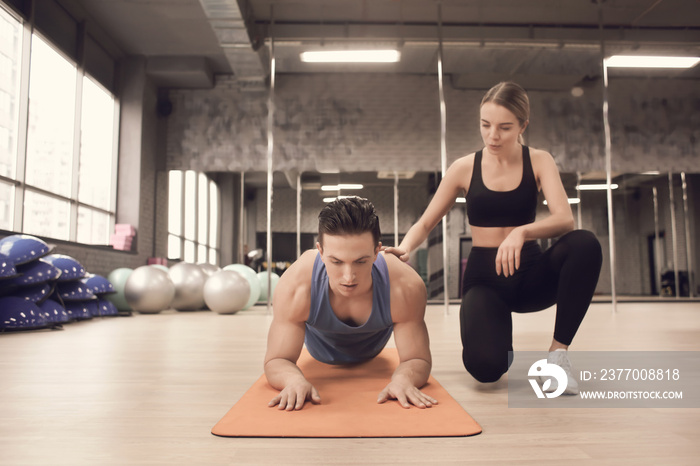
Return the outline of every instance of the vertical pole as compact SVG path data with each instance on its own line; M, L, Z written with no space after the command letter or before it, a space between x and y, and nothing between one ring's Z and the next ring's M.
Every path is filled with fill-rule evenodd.
M399 242L399 229L398 227L399 223L398 219L399 197L399 190L398 185L399 179L397 171L394 171L394 246L398 248Z
M577 205L577 226L578 230L583 228L582 223L582 214L581 197L581 193L580 189L577 193L577 194L579 201ZM580 186L581 182L581 172L577 172L577 186Z
M673 262L675 286L675 297L680 298L680 289L678 265L678 252L677 231L675 209L675 197L674 193L672 173L670 171L668 174L669 196L671 219L672 242L673 256Z
M268 102L267 135L267 211L266 257L267 263L267 309L268 315L271 311L271 303L272 245L271 220L273 185L273 172L274 128L275 98L275 56L273 31L274 23L273 4L270 7L271 25L270 38L270 86Z
M611 180L612 166L611 134L608 110L609 106L608 93L608 70L605 55L605 44L603 32L603 19L602 0L598 0L599 10L599 27L601 34L601 58L602 62L604 83L603 90L603 113L605 140L605 159L607 203L608 216L609 236L610 271L611 287L611 296L613 313L617 311L617 302L615 276L616 262L616 258L614 226Z
M685 233L685 239L687 262L687 271L689 290L689 297L694 297L693 274L693 266L691 244L690 227L688 207L687 185L685 172L681 172L682 187Z
M297 200L296 212L297 216L296 221L296 256L298 260L301 254L301 199L302 195L301 176L301 172L297 176L297 180L296 184L297 190Z
M660 237L659 226L658 203L658 192L656 186L652 187L653 195L654 214L655 234L655 269L656 280L658 291L659 296L663 295L662 294L661 283L661 254Z
M237 262L243 264L245 263L245 225L245 173L241 171L240 178L240 199L239 222L239 236L238 253Z
M442 18L441 3L438 3L438 34L439 38L438 49L438 77L440 108L440 124L441 160L441 172L443 179L447 169L446 140L446 108L444 96L443 71L442 25ZM448 230L447 228L448 212L442 220L443 256L443 275L444 297L445 314L449 314L448 261Z

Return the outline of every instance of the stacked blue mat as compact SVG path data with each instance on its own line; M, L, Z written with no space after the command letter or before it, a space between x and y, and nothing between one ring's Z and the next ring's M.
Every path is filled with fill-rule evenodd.
M75 259L69 256L60 254L51 254L51 248L42 240L30 235L13 235L0 239L0 332L52 328L61 328L64 323L90 319L100 316L118 316L118 309L104 297L115 292L111 283L103 276L87 273L85 268Z

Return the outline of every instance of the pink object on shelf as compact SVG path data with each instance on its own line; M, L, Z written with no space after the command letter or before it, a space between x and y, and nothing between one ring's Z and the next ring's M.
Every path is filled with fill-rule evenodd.
M133 238L132 236L129 236L117 234L113 234L110 238L110 243L114 249L123 250L131 250Z
M132 237L136 235L136 230L134 226L129 224L116 224L115 227L115 233L119 235L129 236L133 236Z

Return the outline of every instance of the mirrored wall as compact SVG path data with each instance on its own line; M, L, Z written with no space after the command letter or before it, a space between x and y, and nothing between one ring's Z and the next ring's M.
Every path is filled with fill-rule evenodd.
M613 179L613 207L615 222L615 243L617 256L616 291L621 300L698 297L698 286L693 266L698 263L698 242L695 233L700 225L696 207L699 200L700 174L690 173L671 174L665 173L648 172L632 174L614 174ZM413 223L420 217L435 190L439 172L350 172L329 174L306 172L292 176L276 171L274 178L273 211L271 227L273 267L279 274L297 258L297 252L315 247L318 213L328 200L338 195L356 195L368 198L374 203L380 217L383 245L394 245L397 235L400 241ZM605 259L596 293L598 300L608 300L611 294L608 241L609 235L604 172L572 173L564 172L561 177L571 204L576 227L592 231L601 242ZM266 173L251 172L244 175L245 217L242 236L242 247L245 253L258 249L266 250ZM471 246L471 236L464 204L456 203L448 217L448 280L450 301L460 298L461 273ZM411 264L424 279L432 300L442 300L442 249L426 242L411 256ZM322 190L338 185L362 185L360 189ZM542 198L537 217L549 215ZM542 240L542 247L547 248L553 240ZM265 264L261 261L256 264L262 270Z

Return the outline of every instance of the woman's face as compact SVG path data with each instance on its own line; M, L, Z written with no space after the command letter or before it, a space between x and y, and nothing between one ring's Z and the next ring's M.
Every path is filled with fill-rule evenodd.
M498 154L510 150L515 146L519 144L518 137L524 131L527 124L521 126L517 118L511 111L500 105L491 102L487 102L481 106L480 113L480 121L481 135L485 146L491 154Z

